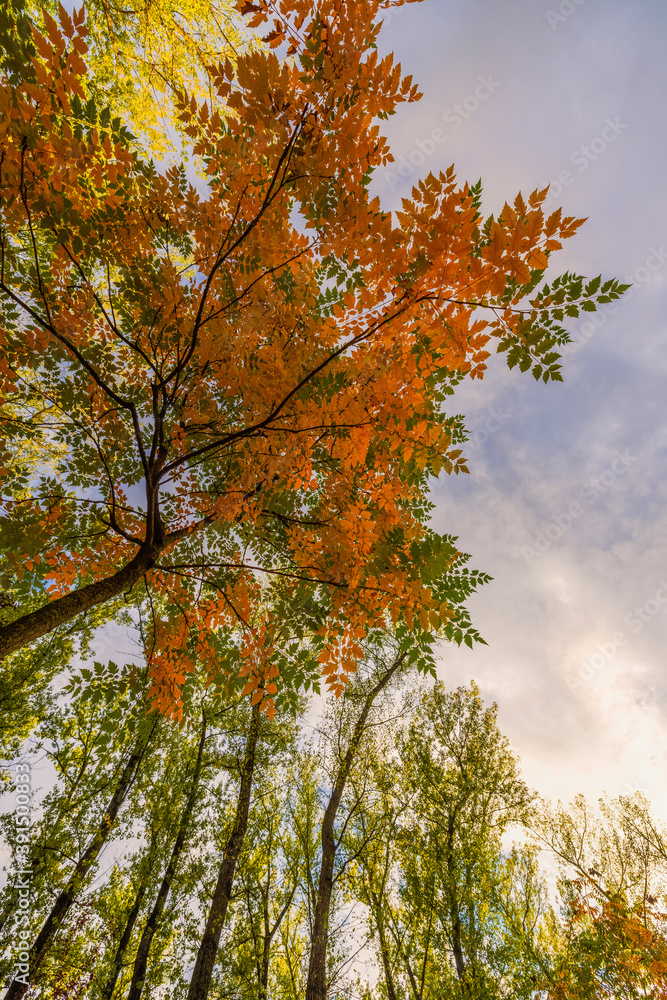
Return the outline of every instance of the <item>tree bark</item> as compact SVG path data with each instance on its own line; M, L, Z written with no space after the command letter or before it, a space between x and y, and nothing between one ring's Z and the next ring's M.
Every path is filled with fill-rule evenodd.
M265 900L264 911L264 930L262 954L258 980L259 986L259 1000L268 1000L268 983L270 963L270 952L272 941L282 922L291 904L296 889L296 885L290 893L285 903L277 917L272 928L269 927L268 901L268 894Z
M367 695L345 755L338 769L332 792L322 821L321 834L322 854L314 918L311 936L311 948L305 1000L326 1000L326 961L328 945L328 927L334 879L333 874L337 844L334 829L336 817L349 774L365 729L370 710L375 699L399 668L405 657L401 654L382 676Z
M456 876L454 861L454 851L453 846L457 811L455 810L448 820L447 863L448 876L447 891L449 904L451 924L451 945L458 979L463 993L467 993L468 987L466 973L466 966L462 943L462 932L459 908L455 890Z
M123 963L124 959L145 894L147 888L148 872L147 872L136 894L133 906L128 915L124 930L115 954L112 970L106 982L100 990L100 1000L111 1000Z
M388 943L386 937L383 918L381 913L380 904L376 904L374 916L379 938L381 957L382 961L388 1000L397 1000L397 996L394 984Z
M255 760L255 753L259 730L259 711L257 705L252 711L237 803L234 825L225 849L204 933L200 945L188 993L188 1000L207 1000L222 928L231 895L235 870L243 843L247 827Z
M186 836L196 797L201 771L203 753L206 734L206 720L204 715L195 767L187 800L181 817L177 834L168 864L153 907L145 925L136 953L131 984L128 993L127 1000L139 1000L143 989L150 948L169 894L180 857L186 842Z
M6 625L0 626L0 659L43 637L53 630L94 607L114 598L127 591L156 563L161 547L143 545L131 561L111 576L71 592Z
M154 725L148 737L141 740L136 746L125 766L115 790L97 830L76 866L67 884L58 897L30 950L30 957L28 978L33 983L56 933L69 910L83 881L97 858L106 841L140 764L148 742L154 731ZM13 979L3 1000L20 1000L29 989L29 985Z
M268 980L270 960L270 947L271 943L269 923L269 902L267 893L264 900L263 912L264 932L262 946L262 954L258 986L259 988L259 1000L267 1000L268 996Z

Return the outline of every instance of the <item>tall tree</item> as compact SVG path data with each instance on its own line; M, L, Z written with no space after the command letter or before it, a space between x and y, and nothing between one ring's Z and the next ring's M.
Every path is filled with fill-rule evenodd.
M259 708L255 706L250 713L245 752L241 767L238 794L233 826L225 847L202 938L200 943L188 993L188 1000L207 1000L222 928L231 896L238 859L243 846L248 820L257 746L260 730Z
M72 884L74 863L95 843L100 821L111 823L105 842L78 884L70 907L60 915L58 934L50 937L33 980L45 1000L59 1000L61 987L84 988L97 1000L127 993L136 966L135 988L143 981L151 989L158 988L169 963L179 911L188 908L196 898L198 849L210 839L195 832L210 827L210 810L215 808L217 825L227 813L235 779L225 779L225 768L238 736L238 728L247 713L245 699L218 696L205 684L206 672L189 681L187 711L179 727L146 710L147 673L132 666L121 673L113 663L105 669L98 664L70 687L64 707L38 729L36 755L48 752L61 777L57 786L44 800L40 822L33 824L30 844L21 845L9 815L3 821L14 855L14 867L19 867L19 851L26 852L20 864L30 870L32 931L35 938L64 891ZM157 724L148 756L136 773L116 818L108 807L110 795L142 726ZM8 945L15 936L17 907L10 880L2 902L9 920L3 940ZM108 876L100 862L104 850L117 860ZM203 733L202 700L208 725ZM12 964L3 963L2 974L9 974Z
M33 32L34 58L14 59L0 81L0 293L4 358L0 388L11 409L2 412L10 445L47 436L65 446L55 474L24 479L9 467L2 486L7 508L0 526L11 585L39 589L41 607L21 605L0 631L0 654L5 656L145 581L149 592L168 596L166 614L156 625L151 653L162 700L168 706L193 663L187 633L205 660L212 630L251 619L258 596L257 569L290 580L294 598L317 593L332 617L323 625L321 666L332 689L341 691L346 668L358 655L358 638L387 614L406 613L444 627L452 612L421 580L435 547L423 521L428 476L465 468L444 401L461 377L481 378L493 343L509 361L545 380L559 377L557 345L568 339L561 320L619 295L623 286L568 275L542 282L551 255L582 221L541 212L546 188L484 220L479 189L457 184L452 170L421 181L394 220L368 192L372 175L391 155L375 123L420 95L389 57L378 59L376 16L394 0L273 0L243 7L252 28L268 24L270 46L288 45L284 56L256 50L210 70L214 87L205 103L183 99L178 136L206 168L206 185L195 189L178 166L162 172L141 158L121 121L88 96L83 13L44 16L45 34ZM247 642L248 681L268 702L275 680L255 668L257 647L271 647L276 619L268 616Z
M139 877L129 909L126 913L121 935L116 947L110 967L99 990L99 1000L112 1000L129 948L132 937L148 887L150 874L148 866L144 863L139 870Z
M518 772L518 761L499 731L494 708L483 705L475 687L451 691L414 683L376 694L364 722L362 714L385 669L392 669L389 632L375 663L363 663L341 699L331 701L322 731L327 742L314 746L305 739L311 712L300 728L281 713L272 723L240 697L215 700L203 669L189 681L189 698L181 727L162 720L154 738L149 767L140 768L106 840L106 863L91 864L45 953L35 977L35 991L46 1000L118 1000L143 982L142 995L186 996L205 925L218 935L211 978L197 978L203 996L303 1000L315 961L324 965L328 994L355 992L366 1000L634 1000L665 996L667 961L667 837L642 796L603 799L597 810L581 798L568 808L533 802ZM128 675L112 664L71 687L61 708L36 730L39 752L46 751L59 774L58 787L45 800L30 843L18 839L8 815L2 824L15 859L30 860L35 939L95 837L136 735L139 711ZM554 853L561 867L561 914L550 907L540 847ZM8 916L2 942L15 959L15 901L10 886L2 893ZM249 719L255 717L259 730L248 800ZM539 843L508 848L509 824L516 824L522 842L532 831ZM207 733L203 752L200 701L206 700ZM368 976L354 981L360 947ZM425 638L420 660L423 670L433 665ZM398 685L407 664L398 668L389 683ZM135 731L118 725L135 713ZM416 638L403 627L402 638L414 648ZM199 759L199 794L192 794Z
M435 997L452 998L532 997L548 918L548 909L540 877L528 853L517 851L504 858L502 835L511 823L526 821L530 795L518 772L518 763L497 726L495 707L485 708L475 685L447 693L439 683L416 698L409 712L409 723L396 740L396 750L373 754L376 793L361 802L356 836L362 846L357 890L368 907L371 928L379 954L388 999L430 1000ZM535 955L525 946L539 942ZM525 924L515 922L517 909ZM380 836L368 836L376 825Z
M64 783L48 796L36 840L28 845L12 844L27 859L23 866L30 870L34 907L30 917L42 920L30 947L29 971L13 978L6 996L12 998L23 996L31 983L37 982L56 936L62 928L70 910L94 872L103 847L115 833L121 811L162 720L148 709L146 677L126 675L112 663L110 684L103 685L70 708L54 713L42 726L42 744L60 771ZM5 825L11 842L19 841L10 817ZM11 913L14 891L10 883L6 890L7 913ZM112 737L115 716L124 720L124 726ZM14 929L10 920L4 931Z
M131 982L126 1000L139 1000L142 993L150 949L170 892L179 863L185 847L189 827L192 822L194 805L199 789L206 735L206 714L204 709L202 716L201 732L192 774L189 780L189 791L183 809L169 859L152 908L145 923L135 956Z
M290 822L289 804L293 795L295 770L299 771L304 753L297 743L299 731L295 723L282 715L279 725L264 734L257 753L255 787L244 845L237 865L236 888L232 896L216 962L216 969L211 985L211 996L232 994L243 1000L268 1000L276 991L275 976L271 976L272 961L275 957L277 940L298 896L302 866L300 846Z
M286 822L294 833L296 852L298 883L296 898L279 929L279 948L274 960L275 987L277 992L290 1000L300 1000L305 994L309 961L309 954L317 891L317 864L319 857L321 840L320 833L322 815L321 786L324 778L321 756L309 741L302 749L289 775L290 788L286 804Z
M352 719L345 719L339 735L345 742L339 745L335 769L331 777L332 788L322 819L320 835L321 855L311 933L311 944L305 1000L325 1000L328 992L327 973L327 961L330 915L335 877L336 854L342 834L337 829L338 814L351 771L363 746L375 701L402 669L414 662L409 643L386 641L369 650L367 655L371 663L370 678L362 675L346 693L347 700L356 702L359 708Z
M110 798L102 820L87 844L67 883L59 894L30 949L30 959L28 977L15 977L6 994L7 1000L17 1000L26 993L40 971L54 938L76 897L91 868L95 863L106 841L126 797L129 788L144 754L151 731L139 737L127 760Z
M643 795L601 798L597 810L580 795L570 806L542 807L533 826L539 841L551 849L560 864L564 916L560 951L549 996L555 1000L565 1000L621 997L625 1000L667 996L667 851L667 832L656 822Z

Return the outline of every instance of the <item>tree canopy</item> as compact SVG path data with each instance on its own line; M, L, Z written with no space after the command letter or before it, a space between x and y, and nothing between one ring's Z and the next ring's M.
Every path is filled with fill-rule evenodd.
M492 348L539 379L559 379L558 345L568 339L562 320L619 295L623 286L568 274L544 280L550 257L583 221L541 212L547 189L508 202L497 218L482 215L480 187L457 183L453 169L423 179L393 216L368 191L373 173L391 159L380 125L400 104L418 99L417 86L375 48L385 1L283 0L239 7L266 42L208 68L212 87L206 99L180 91L176 140L205 173L205 183L190 177L184 161L164 168L147 159L118 114L103 105L86 63L89 33L83 10L43 16L44 32L31 27L22 58L7 57L0 95L2 119L0 270L3 423L8 444L3 470L5 587L18 607L0 627L0 655L7 655L141 585L156 607L149 645L158 699L173 706L195 655L214 658L211 632L243 624L248 682L268 708L279 679L267 667L284 607L307 604L327 684L340 692L365 632L389 618L451 635L458 615L454 593L461 560L453 541L428 530L428 477L465 470L459 421L444 410L447 398L461 378L482 378ZM264 600L261 578L282 581L279 609ZM30 454L49 454L46 466L29 462Z
M368 648L342 698L332 699L311 728L312 707L297 719L279 708L272 722L241 698L216 698L206 686L204 669L192 680L192 708L179 727L150 711L148 671L98 665L96 682L73 684L39 725L30 755L12 758L17 787L26 779L15 763L48 757L57 775L28 837L9 812L0 824L9 867L30 868L32 906L26 932L32 958L30 973L14 979L9 1000L24 996L26 978L41 999L124 1000L152 996L289 1000L354 994L368 1000L575 1000L661 998L667 983L667 834L641 795L549 805L526 786L518 757L499 728L496 706L485 705L475 684L453 690L420 680L389 634ZM1 973L9 985L16 961L19 918L12 879L0 893ZM108 722L120 713L132 721L132 729Z

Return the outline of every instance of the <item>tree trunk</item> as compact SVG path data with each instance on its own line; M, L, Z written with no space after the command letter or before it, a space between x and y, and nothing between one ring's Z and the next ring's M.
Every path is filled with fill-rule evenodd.
M368 868L368 883L366 887L364 879L365 902L368 906L377 930L379 941L379 947L385 979L385 983L387 994L387 1000L398 1000L394 983L390 947L387 938L385 922L385 912L389 913L391 922L391 905L387 897L387 884L391 862L391 850L395 828L393 822L391 828L387 828L385 832L385 852L382 883L376 892L372 887L373 875ZM364 822L364 835L367 829Z
M0 626L0 659L35 641L84 612L129 590L154 564L159 554L159 546L142 546L132 560L113 575L58 598L9 624Z
M402 940L400 935L391 922L389 928L395 944L397 951L401 958L406 970L412 991L415 1000L421 1000L421 992L409 959L409 956L404 949Z
M234 825L224 853L204 933L200 945L188 993L188 1000L207 1000L222 928L230 900L236 864L242 847L247 827L255 759L255 753L259 730L259 711L256 705L252 713L241 778Z
M202 759L206 734L206 720L204 715L195 767L191 782L189 794L180 820L179 827L170 858L155 902L144 928L135 958L132 979L128 994L127 1000L139 1000L143 988L150 948L169 894L180 857L186 842L186 836L196 797L201 771Z
M262 955L258 978L259 990L259 1000L268 1000L268 983L270 963L270 952L273 939L290 907L296 890L296 884L289 894L286 901L276 919L271 929L269 923L268 902L269 898L267 893L264 904L264 929Z
M134 904L128 915L124 930L115 955L112 970L106 982L100 990L100 1000L111 1000L123 963L124 959L144 897L147 886L148 870L136 894Z
M267 1000L268 996L268 980L270 960L270 951L271 941L269 923L269 899L267 894L264 899L263 915L264 927L263 943L259 979L259 1000Z
M33 983L55 935L71 906L82 883L98 856L106 841L136 773L150 738L155 729L154 725L148 737L141 740L126 763L118 783L97 830L76 866L66 886L61 892L30 950L29 979ZM14 978L3 1000L18 1000L29 990L29 985Z
M384 974L388 1000L397 1000L396 990L394 985L390 954L384 926L384 920L381 911L380 904L376 900L375 912L374 916L379 938L381 956Z
M333 877L336 849L334 826L337 813L349 773L357 753L360 741L364 732L369 712L376 697L387 684L404 660L405 655L400 655L382 676L366 697L346 753L339 767L331 796L324 814L321 830L322 855L314 919L311 935L311 948L305 1000L326 1000L326 962L328 943L328 929L331 901L334 881Z
M69 790L68 797L60 802L54 821L49 830L49 839L54 839L59 830L60 825L66 821L72 808L72 799L84 776L89 758L87 753L82 759L75 779ZM33 881L47 864L47 856L48 850L44 847L34 849L40 853L33 853L33 847L31 844L29 859L26 867L30 869ZM10 895L0 917L0 934L8 921L16 911L16 905L19 899L18 890L15 889Z
M451 947L454 958L457 975L463 993L467 992L466 966L462 943L462 929L459 908L455 890L456 879L453 847L457 810L449 818L448 824L447 863L448 876L447 887L451 924Z

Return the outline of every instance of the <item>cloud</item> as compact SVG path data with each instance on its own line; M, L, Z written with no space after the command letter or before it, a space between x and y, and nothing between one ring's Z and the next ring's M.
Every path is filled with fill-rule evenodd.
M644 788L666 820L667 692L664 665L667 613L662 603L634 630L633 609L650 607L667 575L667 509L664 480L667 271L664 240L667 197L664 180L667 139L664 99L667 69L659 49L667 24L667 8L650 0L629 5L621 0L537 4L527 0L508 5L476 0L468 3L407 5L395 11L381 39L382 50L393 50L425 95L420 105L403 107L384 127L398 161L414 168L392 187L382 175L373 182L386 207L395 208L421 174L455 165L461 179L484 181L484 211L497 210L505 200L555 180L554 204L562 203L567 214L590 217L573 244L552 259L556 271L571 269L632 279L635 287L617 309L572 324L574 343L565 356L563 385L539 385L494 361L484 383L460 387L451 409L466 416L471 476L443 479L434 486L435 527L460 535L462 548L473 553L473 564L496 577L471 603L475 622L490 645L474 650L444 649L440 674L452 686L476 678L487 698L499 701L501 723L523 759L526 776L544 794L569 798L581 790L590 797ZM473 93L479 78L489 76L501 84L416 165L409 159L442 123L443 111ZM526 559L521 552L543 537L548 543L537 559ZM596 667L579 689L571 683L592 659ZM550 25L549 9L565 17ZM625 640L606 656L620 632Z

